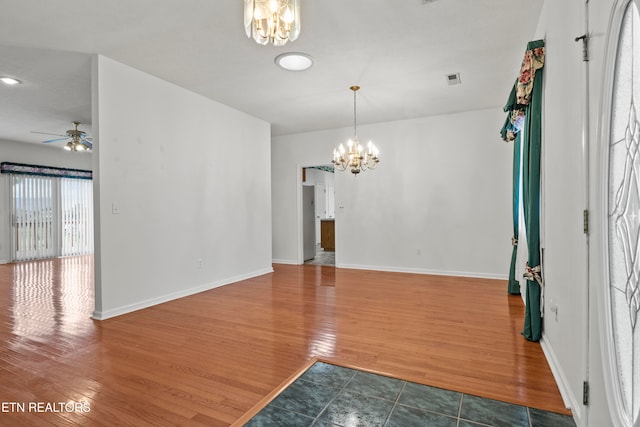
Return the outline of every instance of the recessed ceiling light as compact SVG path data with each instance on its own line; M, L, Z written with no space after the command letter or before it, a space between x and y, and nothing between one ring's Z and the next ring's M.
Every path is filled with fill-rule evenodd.
M22 83L18 80L14 78L8 77L0 77L0 81L7 85L14 85Z
M293 52L289 52L277 56L274 61L277 65L286 70L291 71L303 71L309 69L313 64L313 60L309 55L302 53Z

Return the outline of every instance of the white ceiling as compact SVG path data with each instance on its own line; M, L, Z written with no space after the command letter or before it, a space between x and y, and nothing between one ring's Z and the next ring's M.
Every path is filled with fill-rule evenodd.
M72 128L71 121L91 124L91 54L101 54L272 123L273 136L352 125L353 97L349 87L355 83L362 87L358 96L358 122L362 124L502 106L518 71L526 43L533 36L543 0L438 0L426 3L421 0L301 0L302 30L298 40L283 47L261 46L246 37L243 25L243 0L69 0L59 1L25 0L17 1L0 0L0 75L14 76L25 83L18 86L0 86L0 139L38 143L49 137L31 131L62 133ZM306 72L290 72L277 68L272 59L286 51L304 52L314 57L314 66ZM445 75L460 72L462 85L448 86Z

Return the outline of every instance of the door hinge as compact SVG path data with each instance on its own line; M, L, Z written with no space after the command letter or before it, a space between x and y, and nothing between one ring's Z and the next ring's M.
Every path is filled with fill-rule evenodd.
M582 40L583 54L583 61L588 62L589 60L589 52L588 48L589 42L589 37L588 33L583 35L575 38L575 42Z
M588 210L584 210L583 213L583 230L584 234L588 234L589 232L589 212Z
M589 402L589 385L588 381L584 381L583 384L583 405L588 406Z

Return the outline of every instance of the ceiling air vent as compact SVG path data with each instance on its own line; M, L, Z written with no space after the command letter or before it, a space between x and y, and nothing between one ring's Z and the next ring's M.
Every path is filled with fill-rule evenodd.
M456 74L448 74L446 77L449 86L450 85L456 85L461 84L460 75L459 73L454 73Z

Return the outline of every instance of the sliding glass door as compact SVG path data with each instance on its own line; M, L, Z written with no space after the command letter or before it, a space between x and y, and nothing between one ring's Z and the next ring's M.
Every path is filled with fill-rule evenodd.
M12 227L12 260L17 261L93 253L93 217L92 180L87 180L41 176L11 175Z
M61 230L60 255L67 256L93 253L93 208L92 181L64 178L60 178L60 216Z
M53 212L54 212L53 199L53 178L36 176L23 176L15 175L11 178L12 183L13 255L13 261L51 257L55 256Z

